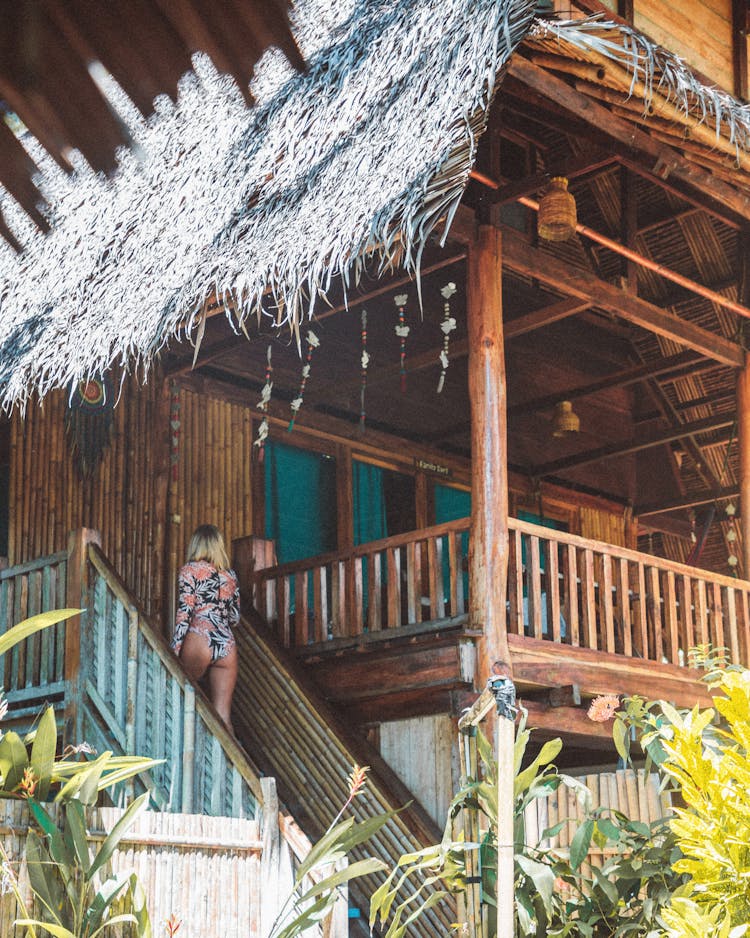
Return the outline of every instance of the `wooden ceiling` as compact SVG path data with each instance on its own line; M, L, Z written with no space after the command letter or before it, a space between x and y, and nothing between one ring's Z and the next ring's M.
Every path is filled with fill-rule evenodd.
M219 70L233 76L250 104L248 85L257 61L269 46L278 46L298 70L305 67L290 30L288 18L289 0L51 0L16 0L3 4L0 38L0 106L16 115L63 169L70 172L69 151L77 148L96 171L110 172L116 165L115 149L129 143L127 131L101 92L89 69L92 63L100 63L115 78L144 116L152 114L154 97L164 94L175 100L179 80L191 67L191 55L198 51L208 53ZM44 201L31 179L37 168L8 125L0 119L0 181L43 231L49 226L38 206ZM13 237L3 223L0 233L16 247Z

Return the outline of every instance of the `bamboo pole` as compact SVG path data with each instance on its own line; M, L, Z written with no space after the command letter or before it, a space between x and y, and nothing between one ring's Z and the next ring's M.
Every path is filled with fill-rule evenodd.
M192 685L185 683L183 687L184 697L183 728L182 799L181 809L183 813L191 813L193 809L194 777L195 761L195 733L196 729L195 708L195 693Z

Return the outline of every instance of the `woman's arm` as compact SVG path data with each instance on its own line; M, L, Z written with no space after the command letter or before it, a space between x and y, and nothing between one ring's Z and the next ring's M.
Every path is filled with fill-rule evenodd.
M196 602L196 583L195 578L185 566L180 571L178 579L178 601L175 624L172 642L172 648L178 656L188 630Z

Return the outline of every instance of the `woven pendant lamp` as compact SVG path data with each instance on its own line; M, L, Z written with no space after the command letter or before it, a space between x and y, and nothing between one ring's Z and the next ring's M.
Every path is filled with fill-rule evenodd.
M540 238L550 241L562 241L567 240L575 234L577 222L577 214L575 198L568 190L568 178L559 176L552 178L550 185L540 201L538 215L538 233Z
M552 431L553 437L562 438L571 435L580 431L580 420L573 410L571 401L560 401L556 406L553 420Z

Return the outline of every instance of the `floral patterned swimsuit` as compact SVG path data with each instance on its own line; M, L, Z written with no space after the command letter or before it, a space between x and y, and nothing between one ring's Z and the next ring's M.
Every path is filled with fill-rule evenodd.
M188 562L179 572L179 597L175 628L171 647L178 656L188 631L203 636L210 647L212 663L227 656L236 645L232 630L239 622L239 590L237 577L233 570L219 570L212 564L203 560Z

